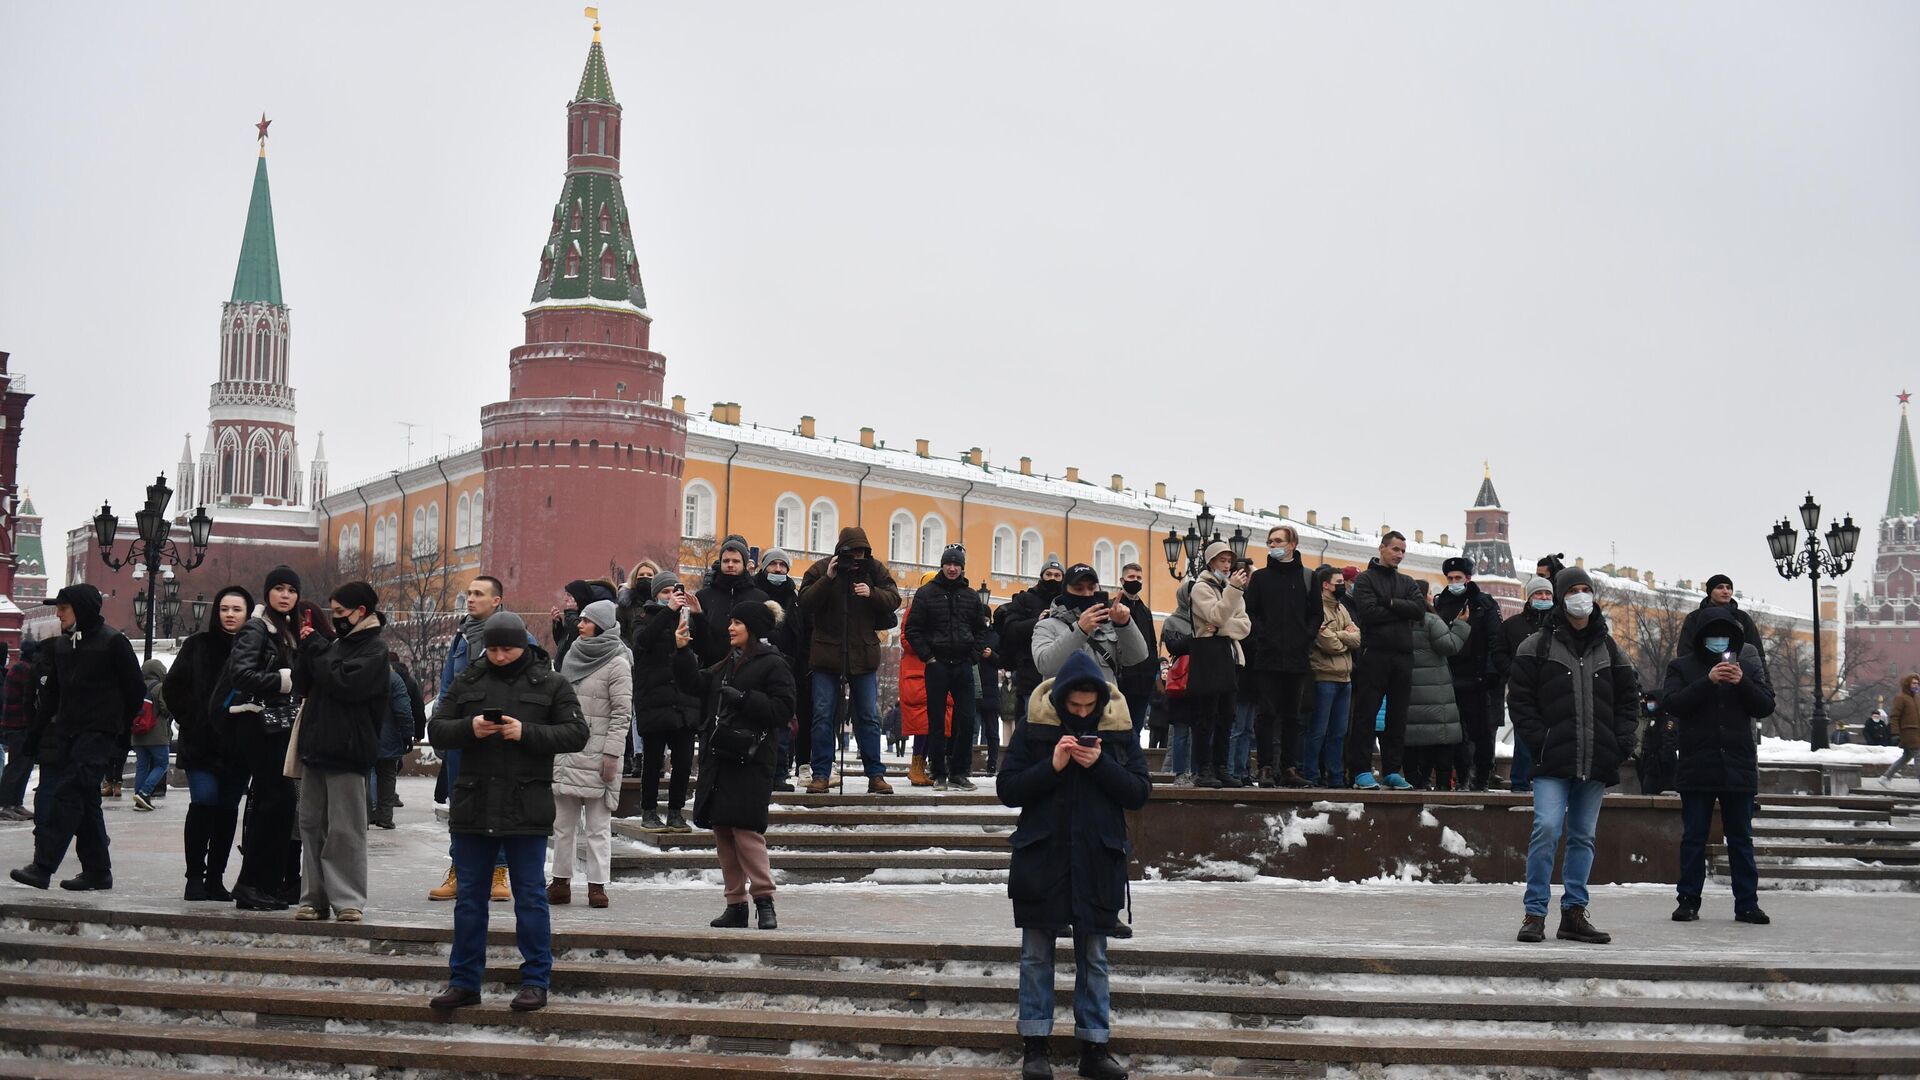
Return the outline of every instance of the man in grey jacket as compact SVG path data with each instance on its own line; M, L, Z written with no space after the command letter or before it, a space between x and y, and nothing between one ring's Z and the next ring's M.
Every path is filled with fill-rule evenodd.
M1091 566L1079 562L1066 570L1064 591L1033 630L1032 649L1035 665L1044 679L1057 674L1071 654L1081 651L1088 652L1099 666L1108 684L1117 686L1119 670L1144 661L1149 656L1147 645L1126 604L1116 603L1098 589L1098 575Z

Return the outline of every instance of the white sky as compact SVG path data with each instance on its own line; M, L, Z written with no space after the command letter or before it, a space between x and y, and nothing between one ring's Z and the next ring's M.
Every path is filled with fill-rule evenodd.
M1910 4L626 3L601 4L614 90L625 107L625 183L670 394L743 402L746 419L789 426L805 411L843 437L868 423L895 446L926 436L942 455L978 442L994 459L1172 488L1456 536L1488 458L1525 562L1545 548L1698 580L1723 569L1746 591L1805 608L1806 586L1774 577L1763 536L1807 489L1872 526L1884 504L1901 385L1920 391L1913 355L1920 281L1920 8ZM199 446L254 165L253 120L274 118L269 155L304 452L324 428L336 483L395 467L413 421L416 455L477 439L479 407L500 398L563 167L564 116L590 37L578 3L0 4L0 346L33 384L21 475L48 519L50 559L104 496L129 513L155 471L172 473L184 432Z

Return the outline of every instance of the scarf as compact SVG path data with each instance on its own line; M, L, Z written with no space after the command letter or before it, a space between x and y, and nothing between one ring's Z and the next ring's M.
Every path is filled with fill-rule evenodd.
M632 655L617 633L604 631L591 637L579 637L572 642L563 659L560 674L571 683L577 685L610 660L619 657L631 665Z
M465 640L467 645L468 664L485 655L484 626L486 620L469 614L463 616L457 630Z

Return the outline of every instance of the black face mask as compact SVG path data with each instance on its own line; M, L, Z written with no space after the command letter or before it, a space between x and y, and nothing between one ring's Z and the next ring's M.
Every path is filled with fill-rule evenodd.
M344 637L347 635L355 628L353 623L347 618L343 617L337 617L331 620L337 636Z
M1063 592L1064 581L1052 580L1041 580L1037 586L1040 596L1047 598L1053 598L1058 596Z
M1136 596L1141 592L1143 584L1142 580L1130 580L1123 583L1123 590L1130 596Z
M1334 589L1334 595L1337 597L1345 595L1347 591L1347 586L1344 584L1337 584Z

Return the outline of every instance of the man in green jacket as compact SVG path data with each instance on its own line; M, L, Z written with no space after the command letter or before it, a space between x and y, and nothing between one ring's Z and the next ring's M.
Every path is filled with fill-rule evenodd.
M438 701L428 733L436 750L461 750L462 764L449 800L457 890L449 988L431 1001L431 1008L448 1009L480 1003L493 869L499 860L508 867L515 907L517 944L523 957L519 990L510 1005L517 1011L533 1011L545 1006L551 967L550 921L545 889L545 853L556 815L550 780L554 755L583 750L591 734L570 683L532 656L523 619L508 610L489 616L482 632L486 658L467 667Z

